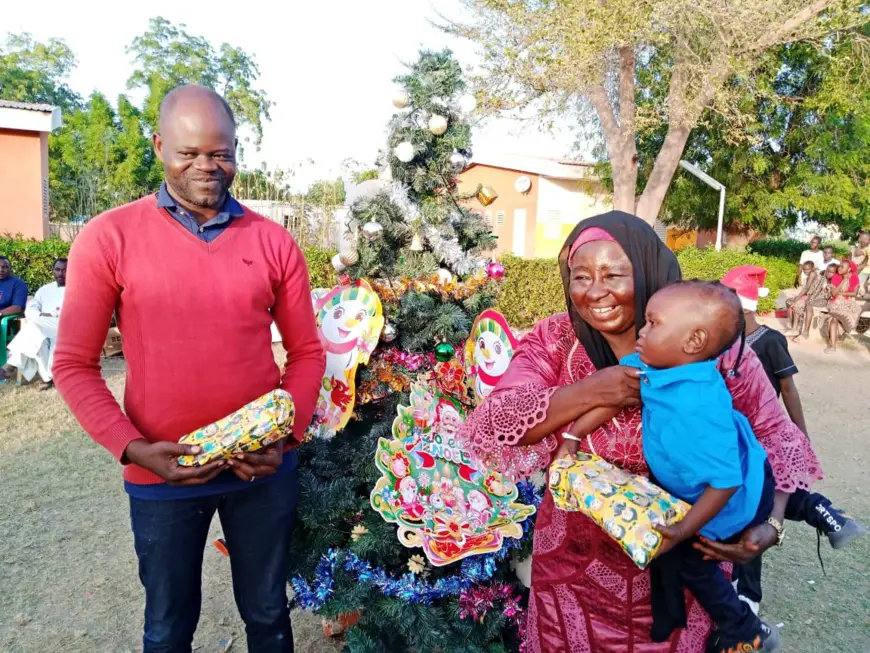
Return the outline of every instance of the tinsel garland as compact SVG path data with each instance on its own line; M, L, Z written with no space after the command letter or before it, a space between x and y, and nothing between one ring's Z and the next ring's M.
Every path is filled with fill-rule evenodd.
M410 279L406 277L392 281L381 279L369 280L370 284L383 302L395 303L408 292L432 293L440 295L443 300L463 300L475 294L484 286L495 281L481 273L461 282L453 281L442 283L436 274L431 277L419 279Z
M355 581L374 584L384 596L412 603L428 603L452 596L458 596L476 585L490 580L496 572L499 563L503 561L511 550L521 546L521 539L507 538L501 549L495 553L466 558L461 564L457 574L430 582L419 578L409 572L396 579L386 571L367 562L348 550L329 549L316 566L311 583L298 576L289 581L295 593L295 603L304 610L319 611L331 597L334 589L334 573L340 565ZM519 500L529 505L539 506L542 496L529 482L518 483ZM528 535L533 523L531 519L523 522L524 538Z
M394 348L382 349L377 355L379 359L385 362L398 365L412 372L425 368L434 367L436 360L433 353L410 353L394 346Z
M521 598L512 585L498 582L493 584L473 587L461 593L459 599L459 618L482 621L485 617L496 605L499 601L504 604L500 611L515 627L520 641L519 650L523 653L528 650L525 641L525 637L527 618L526 613L520 605Z
M471 252L465 251L460 244L456 236L446 236L436 227L432 225L425 225L423 232L426 241L436 256L448 267L458 275L463 276L483 270L487 260Z

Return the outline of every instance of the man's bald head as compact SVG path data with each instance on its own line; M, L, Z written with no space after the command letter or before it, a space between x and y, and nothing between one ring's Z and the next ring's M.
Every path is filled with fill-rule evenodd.
M166 95L160 105L158 129L162 132L173 119L179 110L201 110L222 111L235 129L236 125L235 119L232 109L224 98L212 89L197 85L188 85L175 88Z
M232 112L225 100L212 90L199 86L185 86L174 89L164 99L161 105L158 132L153 135L155 153L163 164L169 192L182 207L204 219L213 218L223 205L235 175L236 128Z

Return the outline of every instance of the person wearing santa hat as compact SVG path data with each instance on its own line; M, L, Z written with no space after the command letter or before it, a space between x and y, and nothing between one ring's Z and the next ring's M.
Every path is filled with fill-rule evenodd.
M787 339L779 332L757 322L756 315L759 298L767 296L770 290L765 285L767 270L757 266L743 265L730 270L722 279L722 283L736 292L744 310L746 342L755 352L778 396L782 397L783 404L790 418L804 434L808 434L800 396L794 381L798 369L789 353ZM790 496L784 517L791 521L804 521L826 535L833 549L841 549L852 541L866 534L867 530L863 525L846 516L844 512L832 506L828 498L818 493L813 493L798 489ZM761 584L761 556L746 565L735 565L733 577L739 596L757 612L762 597Z

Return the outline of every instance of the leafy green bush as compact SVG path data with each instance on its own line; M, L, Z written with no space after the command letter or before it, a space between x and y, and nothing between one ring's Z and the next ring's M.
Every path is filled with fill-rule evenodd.
M747 247L748 252L760 255L784 259L793 263L797 264L803 251L808 249L808 243L792 239L761 239L750 243ZM838 256L844 256L848 255L848 247L840 241L834 242L825 242L824 245L829 245L833 246L835 251Z
M697 278L711 280L720 280L728 270L741 265L753 265L763 267L767 270L766 285L770 290L769 296L759 300L759 312L768 312L774 310L777 298L781 290L793 287L796 273L795 263L788 259L730 250L724 250L717 252L712 248L701 250L694 248L687 248L677 253L683 276L687 279Z
M537 259L527 260L511 255L506 255L499 260L505 267L506 272L499 297L494 308L504 314L509 324L515 328L527 328L543 318L566 310L566 300L556 259Z
M55 238L40 241L18 237L11 237L7 236L0 237L0 255L7 257L11 262L13 274L22 278L27 283L29 295L33 295L39 287L53 281L52 269L55 258L68 257L70 244L62 240Z
M319 248L315 246L307 246L302 248L305 257L307 262L312 288L333 288L336 282L336 273L330 262L335 252Z

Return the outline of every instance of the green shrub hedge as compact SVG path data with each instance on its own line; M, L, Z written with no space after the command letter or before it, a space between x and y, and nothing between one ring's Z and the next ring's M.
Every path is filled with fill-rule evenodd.
M336 274L334 269L331 264L331 260L336 252L324 250L313 246L302 247L307 262L312 288L330 288L334 287L336 280Z
M725 250L718 252L711 248L702 250L695 248L686 248L677 253L683 276L687 279L695 278L711 280L719 280L728 270L741 265L753 265L766 268L768 273L765 284L770 290L769 296L759 300L759 312L768 312L775 308L776 300L781 290L793 287L796 273L796 264L787 259L770 256L762 256L756 253Z
M556 259L538 259L526 260L507 254L501 260L507 273L495 308L504 314L510 324L516 328L527 328L543 318L565 310L565 299ZM770 296L759 301L759 312L773 311L776 298L781 290L792 287L795 275L794 260L787 249L782 249L783 256L763 256L758 253L727 250L716 252L712 249L685 248L676 254L685 278L720 279L728 270L739 265L757 265L768 269L767 285L770 289ZM51 267L54 259L68 255L69 244L58 239L50 239L42 242L17 238L0 238L0 254L8 256L12 263L14 273L25 280L32 294L40 286L52 280ZM307 261L313 288L332 288L336 282L336 274L330 262L334 252L306 246L303 250ZM757 241L783 243L797 241Z
M565 310L566 302L557 262L553 259L535 259L527 260L511 255L505 255L500 260L506 271L500 295L494 308L504 314L511 326L515 328L525 328L548 316Z
M765 256L780 258L797 264L803 251L808 249L808 243L792 239L762 239L750 243L747 247L748 252ZM823 245L832 245L835 251L838 256L848 256L848 247L840 241L834 242L824 242Z
M53 281L52 269L55 258L67 257L69 250L70 244L59 239L53 238L41 241L16 237L1 237L0 242L0 255L8 257L11 263L13 274L23 279L27 283L29 295L33 295L39 287Z

